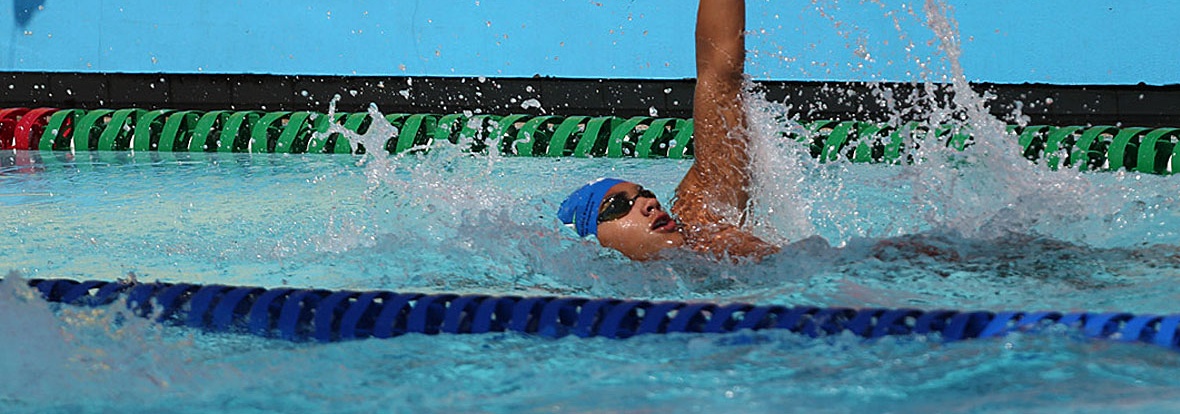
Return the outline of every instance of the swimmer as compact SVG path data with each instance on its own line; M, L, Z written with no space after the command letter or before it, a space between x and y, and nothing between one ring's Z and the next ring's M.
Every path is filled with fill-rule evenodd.
M694 98L694 136L695 162L677 187L670 215L652 192L635 183L611 178L600 179L575 190L562 204L557 214L564 224L573 225L580 236L595 235L602 246L616 250L634 260L651 260L659 257L663 250L683 247L722 258L760 258L778 251L778 247L767 243L742 229L749 200L748 140L743 100L745 7L744 0L700 0L695 37L697 80Z

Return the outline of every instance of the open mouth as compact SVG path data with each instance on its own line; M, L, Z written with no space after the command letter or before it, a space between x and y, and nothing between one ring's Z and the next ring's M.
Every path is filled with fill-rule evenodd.
M667 213L658 215L652 223L650 229L654 231L659 231L663 232L672 231L676 230L677 226L675 222Z

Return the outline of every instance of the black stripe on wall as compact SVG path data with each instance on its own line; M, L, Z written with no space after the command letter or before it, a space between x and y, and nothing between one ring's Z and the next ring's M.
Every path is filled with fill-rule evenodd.
M691 117L693 80L568 79L564 78L385 77L191 74L60 73L56 72L1 72L0 77L0 107L45 106L82 109L129 107L145 108L327 111L332 97L339 94L338 112L362 112L373 102L385 113L460 113L592 115ZM972 84L974 91L992 96L988 111L1013 124L1016 109L1033 124L1067 125L1180 126L1180 86L1110 85ZM809 82L771 81L758 83L769 100L790 105L792 115L802 121L825 119L879 121L927 119L933 102L949 102L948 85L928 86L906 83Z

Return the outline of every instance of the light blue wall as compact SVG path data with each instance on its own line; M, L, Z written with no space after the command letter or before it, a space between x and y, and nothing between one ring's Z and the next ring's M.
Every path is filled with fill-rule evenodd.
M491 77L692 78L692 36L696 2L689 0L389 0L383 1L237 0L7 0L0 11L0 71L227 73L487 76ZM1001 83L1112 84L1180 84L1180 2L1169 0L955 0L950 2L961 33L964 71L970 80ZM935 36L926 26L922 0L807 1L751 0L748 5L751 58L748 72L763 80L938 80L947 72L941 54L928 44Z

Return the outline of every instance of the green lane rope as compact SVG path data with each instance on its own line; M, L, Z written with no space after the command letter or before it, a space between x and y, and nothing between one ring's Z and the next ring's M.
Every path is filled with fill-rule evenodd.
M1128 169L1134 168L1134 163L1127 164L1126 154L1135 152L1138 146L1136 142L1141 133L1148 130L1148 128L1135 127L1121 129L1119 134L1114 138L1108 151L1108 168L1112 170L1117 170L1123 168L1125 164Z
M174 111L165 109L144 112L139 115L133 135L132 142L130 146L132 151L149 151L158 148L158 140L163 133L164 122L167 118L167 115Z
M501 154L513 154L512 145L517 138L520 130L517 124L526 122L533 115L516 114L512 114L495 119L489 118L492 128L491 133L489 137L492 141L499 140L501 144L499 150Z
M1171 160L1173 168L1177 160L1173 158L1173 154L1176 148L1176 140L1180 139L1180 128L1159 128L1153 130L1146 134L1140 143L1136 171L1147 173L1156 173L1155 168L1163 166ZM1167 141L1160 141L1164 139Z
M1105 160L1109 139L1119 132L1118 128L1111 126L1096 126L1088 128L1083 132L1078 140L1078 144L1072 152L1071 165L1077 164L1080 170L1084 171L1103 167L1101 161Z
M328 133L333 123L355 133L367 133L372 121L367 113L337 113L333 115L307 111L148 110L136 109L42 109L37 116L48 117L38 137L0 137L1 142L28 142L31 148L42 151L116 151L302 153L354 153L352 145L340 133ZM465 145L465 150L478 153L496 151L504 155L559 157L621 157L682 159L693 157L692 119L643 116L578 116L507 114L386 114L384 118L397 129L383 148L390 153L426 150L443 142ZM1071 167L1081 170L1122 170L1155 174L1172 174L1180 168L1180 128L1089 126L1008 125L1007 130L1017 136L1017 142L1028 159L1041 160L1051 168ZM800 142L822 163L844 158L858 163L895 163L907 161L916 136L960 150L972 145L970 130L947 125L931 126L915 122L898 125L842 120L822 120L803 123L805 134L784 133L784 137ZM7 134L29 133L9 128L0 130ZM357 154L367 150L359 145Z
M852 160L859 163L866 163L873 162L874 158L878 159L882 159L887 148L895 143L897 148L900 148L903 143L902 137L898 134L893 134L889 126L873 123L862 122L860 125L860 131L858 143L854 150ZM881 147L879 151L875 151L872 142L879 142L882 138L882 134L889 138L891 142Z
M278 140L278 136L283 129L282 120L290 115L289 111L267 112L255 123L251 131L251 139L249 147L249 152L256 153L262 153L267 152L270 147L270 142Z
M348 153L352 152L347 140L337 134L328 134L330 126L334 123L340 123L346 114L337 114L333 117L329 117L325 114L316 114L313 118L312 122L313 132L307 148L307 153L341 153L338 149L343 149L342 153Z
M408 116L399 131L393 153L402 153L416 147L427 146L432 143L437 130L438 117L430 114L417 114Z
M230 115L222 129L221 135L214 146L217 152L244 152L248 150L252 129L251 125L255 123L260 118L262 113L258 111L239 111Z
M574 157L597 157L606 156L605 152L607 140L615 135L611 132L624 124L624 119L613 116L606 117L596 117L587 122L587 128L584 134L578 143L573 154Z
M521 139L516 141L514 151L517 155L524 156L532 156L544 153L546 148L539 146L550 142L545 139L552 137L549 128L554 120L561 118L557 116L538 116L526 121L520 129Z
M559 157L564 155L566 150L570 150L569 144L576 142L571 140L575 133L580 132L590 118L587 116L571 116L565 118L556 128L550 138L545 155L551 157Z
M220 134L215 131L227 123L227 119L232 112L225 110L217 110L204 113L200 117L188 140L187 145L181 145L187 147L189 152L196 152L215 151L217 147L217 140L221 139Z
M1084 128L1080 126L1067 126L1056 129L1048 134L1044 152L1048 155L1046 160L1050 168L1055 169L1059 168L1062 164L1060 151L1076 144L1076 133Z
M267 146L265 152L294 153L299 153L306 152L312 131L310 120L312 116L312 112L294 112L287 117L287 121L273 147Z
M839 122L827 135L827 139L822 142L822 147L820 156L820 160L825 162L834 161L838 159L840 151L848 141L848 134L857 126L857 122L851 121Z
M116 110L109 117L100 132L97 142L97 148L100 150L120 151L127 150L134 134L135 124L146 110L134 108Z
M97 150L96 133L100 134L106 124L110 119L109 115L115 111L108 109L99 109L90 111L81 116L76 128L74 130L72 142L75 151L86 151Z
M39 145L38 149L42 151L65 150L70 150L70 140L74 132L74 128L78 117L87 111L76 109L64 109L53 113L39 141Z
M176 112L168 115L158 142L158 151L165 152L183 151L188 149L188 143L201 116L201 112L189 110Z

